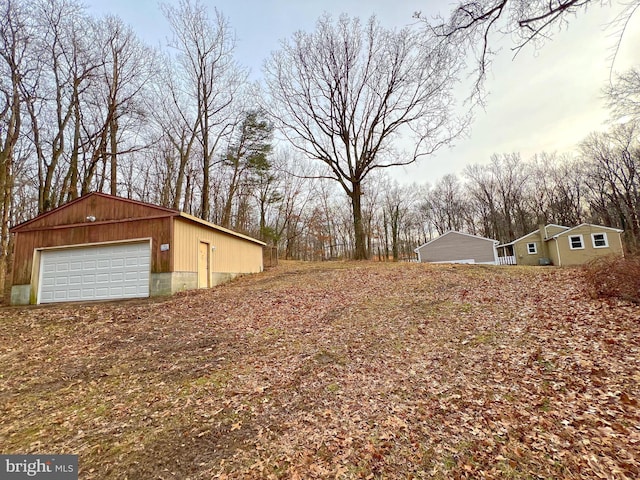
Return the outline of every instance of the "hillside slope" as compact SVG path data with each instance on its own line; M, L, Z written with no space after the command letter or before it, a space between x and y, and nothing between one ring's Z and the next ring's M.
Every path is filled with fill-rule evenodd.
M0 443L3 453L78 453L82 479L340 478L640 478L640 307L622 302L605 302L589 298L577 269L362 263L284 263L278 268L206 291L191 292L160 300L0 309Z

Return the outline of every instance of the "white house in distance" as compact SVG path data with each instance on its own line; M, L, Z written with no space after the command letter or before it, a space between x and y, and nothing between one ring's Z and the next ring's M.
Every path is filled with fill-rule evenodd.
M448 231L442 235L418 247L414 250L418 256L418 261L424 263L453 263L486 264L494 265L498 263L498 256L496 246L500 243L495 240L455 231Z

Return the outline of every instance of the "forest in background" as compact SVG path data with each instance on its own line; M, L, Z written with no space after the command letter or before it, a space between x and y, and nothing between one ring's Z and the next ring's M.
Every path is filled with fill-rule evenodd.
M637 98L640 87L640 72L636 69L622 74L606 92L613 110L610 130L586 134L572 155L544 152L525 159L516 152L498 153L466 168L460 175L449 174L428 184L400 185L384 167L411 163L443 146L469 126L467 117L447 126L445 134L429 137L424 151L413 151L406 160L381 137L359 152L341 152L351 170L351 153L357 157L351 171L323 156L326 146L321 141L307 152L295 142L309 132L286 133L292 115L278 114L274 104L278 86L282 95L319 77L279 77L281 71L308 72L307 66L292 63L306 43L333 59L332 42L312 43L361 28L357 20L320 18L316 34L296 36L282 54L271 59L269 89L248 80L248 70L234 59L234 32L222 13L188 1L161 7L174 32L165 51L143 43L132 29L116 16L93 17L75 0L40 0L32 2L11 0L2 4L0 15L0 281L2 285L11 260L11 227L89 192L99 191L178 209L276 245L282 258L313 260L343 258L413 259L413 248L448 230L458 230L507 242L534 230L540 222L568 225L590 222L623 229L627 250L636 251L640 242L640 129ZM419 64L413 48L418 31L387 32L371 20L362 27L363 38L372 38L400 59L397 68L427 68L429 80L441 86L460 72L450 52L437 44ZM406 106L406 112L434 123L417 125L430 132L449 121L451 91L443 89L437 98L426 97L429 84L399 84L374 70L370 82L388 81L389 98L395 109L411 87L438 110L428 110L419 102ZM394 110L384 103L376 112L393 119ZM358 227L365 242L358 245ZM419 159L427 170L430 159ZM356 201L361 214L354 219Z

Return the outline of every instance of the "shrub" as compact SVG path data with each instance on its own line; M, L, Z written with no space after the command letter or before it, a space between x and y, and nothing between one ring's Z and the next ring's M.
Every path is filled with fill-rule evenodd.
M593 294L598 297L605 298L618 298L640 304L640 255L637 254L624 257L612 256L595 260L586 265L584 269L587 283Z

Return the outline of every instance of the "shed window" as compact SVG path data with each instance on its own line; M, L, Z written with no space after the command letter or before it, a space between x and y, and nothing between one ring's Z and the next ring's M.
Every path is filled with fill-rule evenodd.
M569 236L569 243L570 249L584 249L583 235L571 235L573 236Z
M536 254L537 252L537 244L534 242L527 244L527 250L529 254Z
M608 242L606 233L596 233L591 235L592 237L592 241L594 249L595 248L604 248L608 247Z

